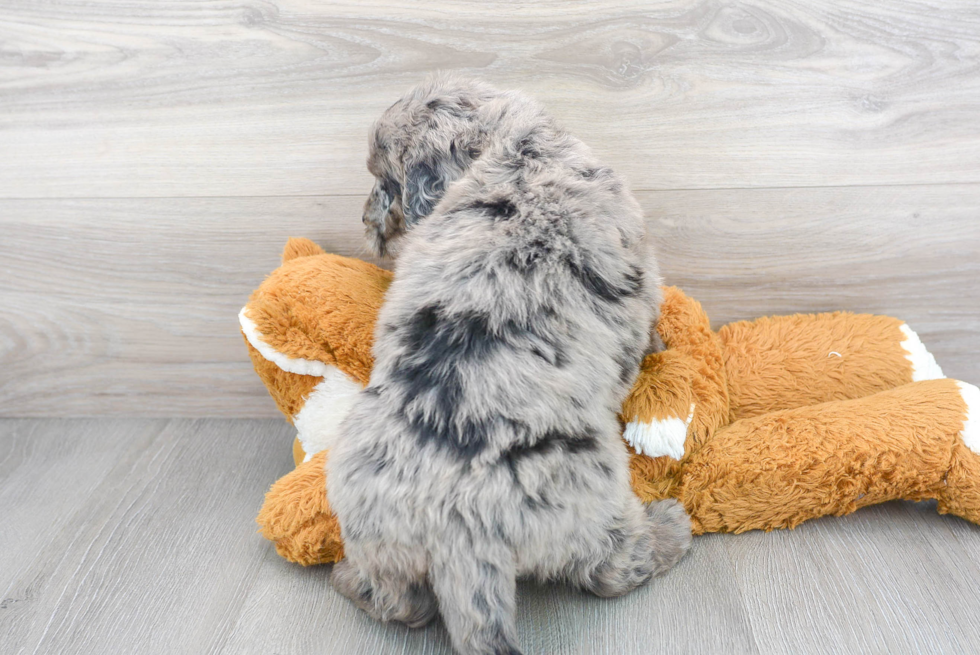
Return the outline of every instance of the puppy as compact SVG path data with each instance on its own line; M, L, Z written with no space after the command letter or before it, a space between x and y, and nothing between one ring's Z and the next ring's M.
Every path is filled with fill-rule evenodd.
M616 415L636 375L659 304L659 279L639 207L618 176L598 163L584 144L561 129L536 103L521 94L449 77L437 77L415 88L387 110L372 130L368 167L378 180L366 204L364 217L368 238L379 255L396 255L396 274L379 315L374 344L375 363L369 386L358 396L330 456L327 473L329 502L340 520L347 558L333 567L333 586L377 619L422 626L440 612L456 649L462 653L519 653L515 624L515 581L519 576L568 581L600 596L620 596L670 568L686 553L691 539L689 518L674 500L642 505L631 490L627 454Z

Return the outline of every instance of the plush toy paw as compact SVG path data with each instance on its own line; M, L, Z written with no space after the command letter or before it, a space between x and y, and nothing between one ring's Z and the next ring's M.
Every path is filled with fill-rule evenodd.
M343 557L343 547L338 519L332 512L327 500L325 465L327 452L320 452L274 483L268 493L256 520L264 537L274 542L278 554L288 560L305 566L340 561Z
M684 445L689 427L694 415L695 406L692 402L688 417L683 420L678 417L672 417L661 419L656 419L646 422L636 419L627 423L623 433L623 438L640 454L652 457L667 456L680 461L684 454Z
M623 407L622 416L626 425L623 437L640 454L653 458L666 457L678 461L707 438L714 429L727 421L729 409L721 343L710 327L709 319L700 304L674 287L665 287L657 329L668 349L647 356L642 363L638 377Z
M648 355L643 361L639 375L623 407L622 417L627 421L623 436L637 453L652 457L667 456L679 461L684 455L685 444L696 405L692 396L692 382L697 372L689 359L677 351L668 350Z

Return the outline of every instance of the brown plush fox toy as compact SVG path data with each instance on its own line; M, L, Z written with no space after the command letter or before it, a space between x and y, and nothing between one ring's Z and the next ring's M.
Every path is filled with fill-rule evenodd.
M624 438L632 448L633 489L644 502L674 496L686 506L696 533L792 527L811 517L846 514L860 507L895 499L937 499L939 511L980 523L980 388L943 377L935 361L909 327L895 318L844 313L775 317L731 324L714 333L701 306L677 289L667 287L658 329L668 349L646 357L632 392L623 405ZM271 486L257 520L282 557L305 565L334 562L344 557L339 526L327 503L324 472L327 453L353 397L369 379L374 322L392 274L362 261L327 254L307 239L290 239L283 254L283 264L264 281L239 316L253 364L281 410L299 431L293 452L298 467Z

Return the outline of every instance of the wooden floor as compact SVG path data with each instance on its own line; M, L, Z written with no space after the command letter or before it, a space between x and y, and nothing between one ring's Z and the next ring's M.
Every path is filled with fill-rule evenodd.
M332 590L328 582L329 567L302 568L283 561L255 531L254 517L268 484L291 468L290 428L280 420L0 419L0 653L39 653L189 653L270 654L451 653L447 635L438 622L420 631L375 623ZM528 655L587 653L622 655L665 653L976 653L980 635L980 526L937 514L930 504L890 503L844 517L815 520L792 531L699 537L685 560L663 578L621 599L605 600L557 586L520 585L518 603L521 642Z

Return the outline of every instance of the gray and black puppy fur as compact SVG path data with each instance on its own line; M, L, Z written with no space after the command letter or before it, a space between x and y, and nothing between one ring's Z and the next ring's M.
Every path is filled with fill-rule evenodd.
M386 111L373 128L368 165L378 181L364 209L368 236L379 255L397 253L394 278L377 321L371 382L357 398L328 460L328 498L340 521L347 558L333 567L333 586L377 619L423 626L439 612L460 653L519 653L515 624L515 580L521 576L568 581L601 596L622 595L679 562L692 540L689 518L674 500L642 505L631 490L627 454L616 415L636 375L659 304L659 278L639 207L620 177L598 163L584 144L564 131L533 101L517 92L502 92L480 83L440 75L415 88Z

